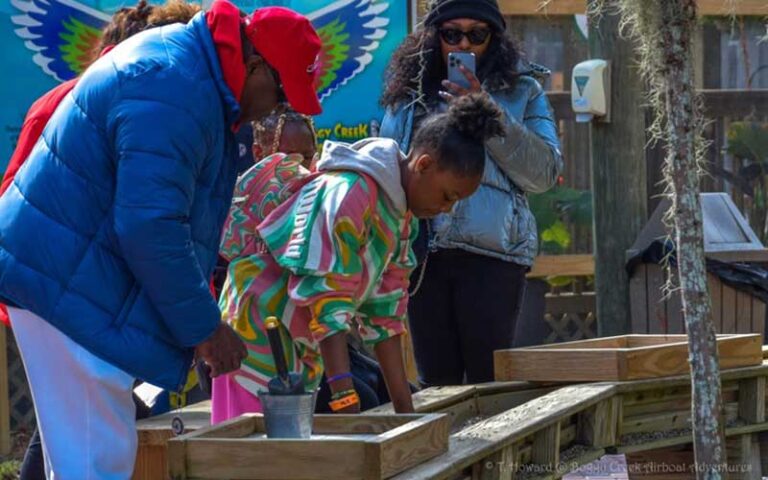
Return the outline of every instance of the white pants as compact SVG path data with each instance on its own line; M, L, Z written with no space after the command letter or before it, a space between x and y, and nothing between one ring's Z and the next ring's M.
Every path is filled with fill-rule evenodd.
M127 480L132 476L137 448L135 408L132 398L133 377L93 355L38 316L26 310L8 308L11 324L24 364L33 398L45 459L47 480Z

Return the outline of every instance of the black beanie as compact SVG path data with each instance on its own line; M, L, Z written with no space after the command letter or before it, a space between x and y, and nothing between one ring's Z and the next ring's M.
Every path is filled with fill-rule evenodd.
M497 0L436 0L427 15L425 21L425 26L429 27L433 26L438 27L444 22L450 20L460 18L468 18L486 22L492 27L498 31L502 32L506 29L506 24L498 5Z

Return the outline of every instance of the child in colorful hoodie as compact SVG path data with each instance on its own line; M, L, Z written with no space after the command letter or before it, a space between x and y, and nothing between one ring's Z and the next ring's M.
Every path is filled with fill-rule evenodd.
M230 262L220 302L224 318L247 344L248 355L237 371L213 379L212 423L216 423L245 413L262 411L257 395L276 373L263 322L269 315L280 318L289 368L302 376L309 391L318 387L324 368L333 394L332 410L351 414L359 411L359 401L351 379L345 332L356 322L362 338L373 345L396 412L414 411L402 359L399 336L405 332L409 276L415 265L411 244L417 233L417 218L427 218L450 210L456 201L472 194L478 186L484 169L485 141L501 133L501 112L485 94L475 94L455 99L448 111L428 118L416 134L409 155L403 154L392 139L370 138L351 145L327 141L313 174L301 167L301 157L277 154L263 160L240 178L223 236L222 253Z

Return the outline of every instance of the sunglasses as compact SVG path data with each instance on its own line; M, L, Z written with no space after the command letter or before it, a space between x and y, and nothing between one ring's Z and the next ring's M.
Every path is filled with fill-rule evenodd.
M439 28L439 33L443 41L449 45L454 46L459 45L465 36L471 44L476 46L484 44L487 40L491 33L490 29L486 28L474 28L466 32L455 28Z

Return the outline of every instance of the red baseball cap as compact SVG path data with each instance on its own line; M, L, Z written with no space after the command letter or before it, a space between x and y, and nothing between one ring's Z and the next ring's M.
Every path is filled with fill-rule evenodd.
M315 88L315 80L319 64L319 56L322 46L321 41L311 23L306 17L286 8L280 7L267 7L258 9L247 19L246 34L256 50L272 68L278 72L287 99L293 109L307 115L316 115L322 112Z

